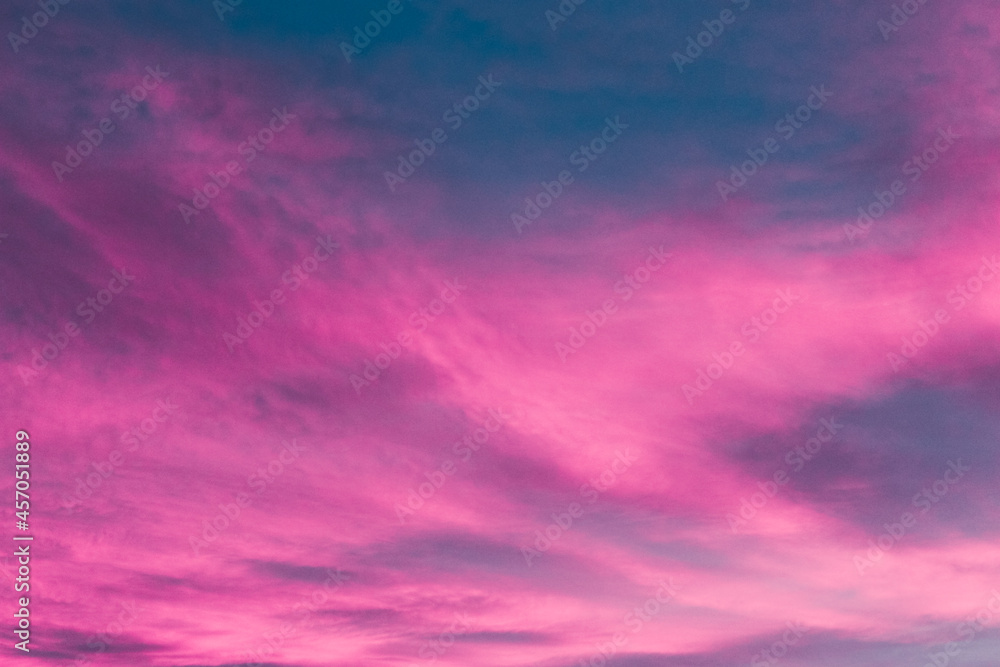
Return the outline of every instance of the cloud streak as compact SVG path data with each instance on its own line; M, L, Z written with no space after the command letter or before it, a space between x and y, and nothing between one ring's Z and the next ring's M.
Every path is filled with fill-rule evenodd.
M979 0L924 6L894 24L894 6L845 1L776 8L753 2L542 6L526 2L227 4L169 2L141 10L116 0L62 4L30 38L21 33L40 5L18 1L0 11L0 24L17 37L0 76L0 255L3 434L31 433L31 654L44 663L191 665L521 665L924 664L938 656L984 666L997 652L997 458L1000 300L996 282L997 17ZM12 589L18 566L8 555L2 580Z

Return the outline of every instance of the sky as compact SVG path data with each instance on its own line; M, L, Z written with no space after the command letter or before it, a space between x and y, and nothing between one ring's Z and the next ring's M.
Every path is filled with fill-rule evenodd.
M3 664L193 666L756 667L991 667L1000 653L1000 347L1000 178L1000 14L989 0L800 2L375 0L334 2L11 0L0 11L0 354L3 456ZM29 509L15 515L15 464L27 460Z

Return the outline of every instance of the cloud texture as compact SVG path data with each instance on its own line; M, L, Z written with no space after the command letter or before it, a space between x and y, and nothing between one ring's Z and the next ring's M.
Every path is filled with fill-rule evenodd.
M997 540L1000 409L999 67L1000 23L992 2L807 2L784 8L755 0L705 2L304 2L67 2L32 33L37 4L17 0L0 11L9 47L0 74L0 344L5 452L20 428L31 434L31 655L50 665L431 665L521 666L914 665L945 660L986 667L1000 651L1000 546ZM14 625L16 558L4 549L5 628ZM13 505L3 507L8 536L16 535Z

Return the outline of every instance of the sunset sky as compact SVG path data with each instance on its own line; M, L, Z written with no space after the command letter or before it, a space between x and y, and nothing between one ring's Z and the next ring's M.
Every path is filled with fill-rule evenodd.
M872 2L484 0L242 1L11 0L0 16L0 352L3 438L2 663L72 666L491 667L995 667L1000 650L1000 249L1000 6L987 0ZM31 533L14 529L14 442L19 429L31 434ZM30 592L15 593L17 534L32 535ZM15 609L30 595L30 654L14 648Z

